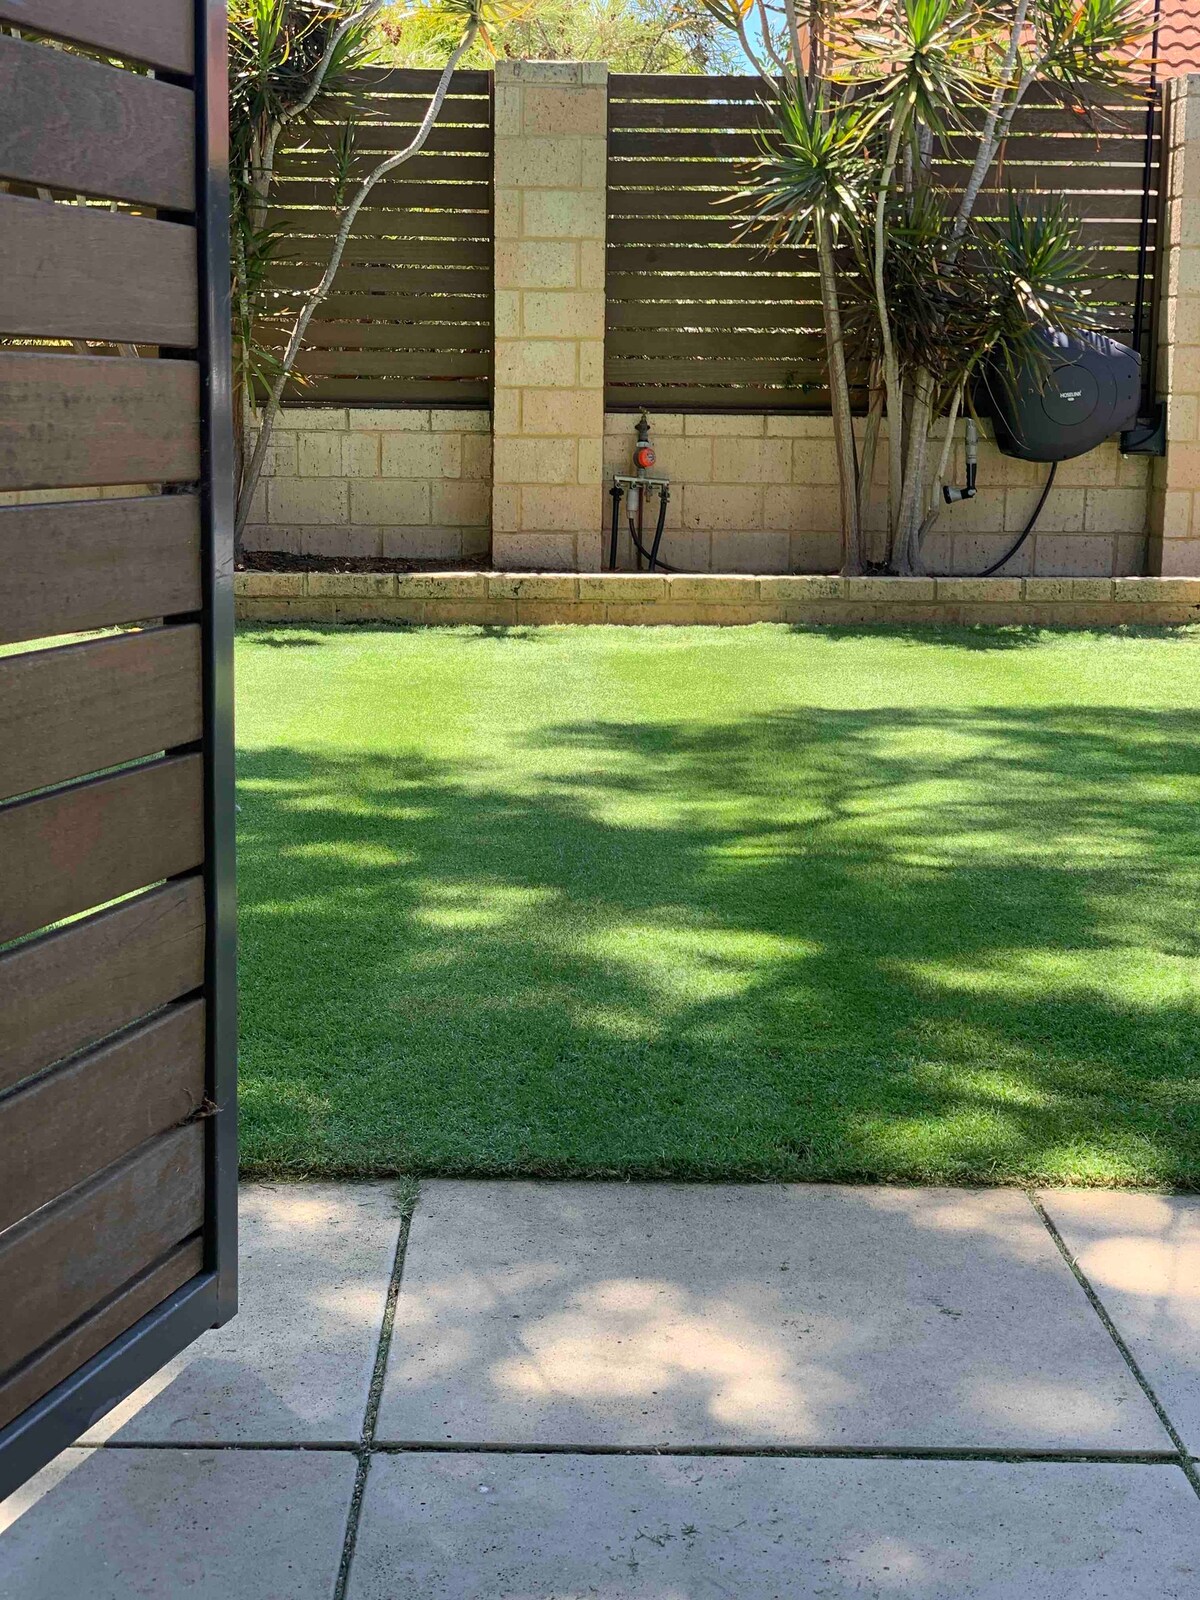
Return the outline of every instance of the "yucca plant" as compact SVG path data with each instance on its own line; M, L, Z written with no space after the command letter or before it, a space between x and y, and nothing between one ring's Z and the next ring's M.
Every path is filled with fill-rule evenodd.
M976 206L1018 109L1035 83L1045 85L1055 99L1089 113L1099 91L1140 86L1140 51L1151 27L1144 0L876 0L836 7L823 0L760 0L708 0L758 70L775 113L761 155L751 163L734 203L769 244L812 242L820 268L831 403L842 488L844 570L920 571L922 542L936 520L956 420L984 363L1009 372L1040 358L1036 332L1043 326L1076 333L1089 325L1088 262L1075 221L1063 202L1010 202L1001 221L979 220ZM882 550L863 550L876 444L885 421L889 455L886 533ZM858 434L850 419L848 371L856 364L868 378L869 410ZM946 430L936 464L930 444L943 421Z
M235 314L243 350L241 378L247 436L255 384L265 391L254 446L243 463L234 534L239 547L284 391L291 380L312 318L330 292L358 213L376 183L422 150L443 106L453 72L478 38L491 48L496 33L527 8L513 0L270 0L233 0L230 15L231 61L231 142L234 170L234 250ZM401 150L381 160L361 179L351 177L354 154L353 114L333 140L334 174L329 201L336 220L333 244L319 282L301 295L298 308L274 317L274 339L269 350L256 335L261 320L274 315L264 298L267 269L285 246L285 233L272 223L269 210L278 142L286 130L296 131L330 96L343 95L352 74L375 57L374 30L385 13L396 28L409 19L435 18L455 39L413 139Z

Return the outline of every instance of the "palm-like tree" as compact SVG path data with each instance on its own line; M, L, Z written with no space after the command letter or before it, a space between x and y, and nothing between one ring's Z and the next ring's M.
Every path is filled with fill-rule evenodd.
M830 387L842 488L844 567L859 571L866 504L881 421L886 417L889 449L887 543L881 564L901 573L920 569L922 541L937 514L955 420L983 361L1014 367L1038 359L1036 328L1048 324L1070 333L1088 326L1087 261L1076 222L1061 202L1031 206L1012 200L1001 222L979 222L975 206L1017 112L1035 83L1087 114L1099 91L1138 88L1141 49L1151 26L1143 0L876 0L847 8L816 0L784 0L781 25L775 0L708 0L712 11L733 28L766 84L776 115L736 200L772 243L812 243L820 265ZM850 421L848 364L856 360L866 369L870 399L860 455ZM931 438L941 418L948 422L937 465L932 469ZM953 180L934 180L934 157L963 169Z

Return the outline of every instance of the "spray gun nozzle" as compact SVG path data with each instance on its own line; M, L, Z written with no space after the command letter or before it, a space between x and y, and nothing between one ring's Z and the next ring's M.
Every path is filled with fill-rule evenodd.
M978 431L977 425L973 417L967 417L965 427L965 443L964 447L966 475L966 485L962 487L943 486L943 495L945 503L952 504L975 498L977 493Z

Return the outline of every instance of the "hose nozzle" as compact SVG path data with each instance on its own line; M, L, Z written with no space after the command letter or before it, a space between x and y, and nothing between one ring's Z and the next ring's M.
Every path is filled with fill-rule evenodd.
M966 482L964 487L943 486L943 495L945 503L952 504L975 498L977 493L978 429L974 417L967 417L965 427L965 450Z

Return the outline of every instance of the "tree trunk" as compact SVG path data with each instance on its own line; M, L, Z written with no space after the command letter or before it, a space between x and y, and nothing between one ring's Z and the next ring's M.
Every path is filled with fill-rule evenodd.
M911 102L910 96L893 122L875 207L873 273L876 310L881 337L889 444L888 528L894 546L900 534L900 512L903 490L903 449L904 431L900 371L893 340L886 293L885 270L886 248L886 209Z
M833 423L841 502L843 572L850 574L860 573L862 562L861 525L859 511L860 487L835 265L831 242L824 224L817 223L817 248L822 296Z

